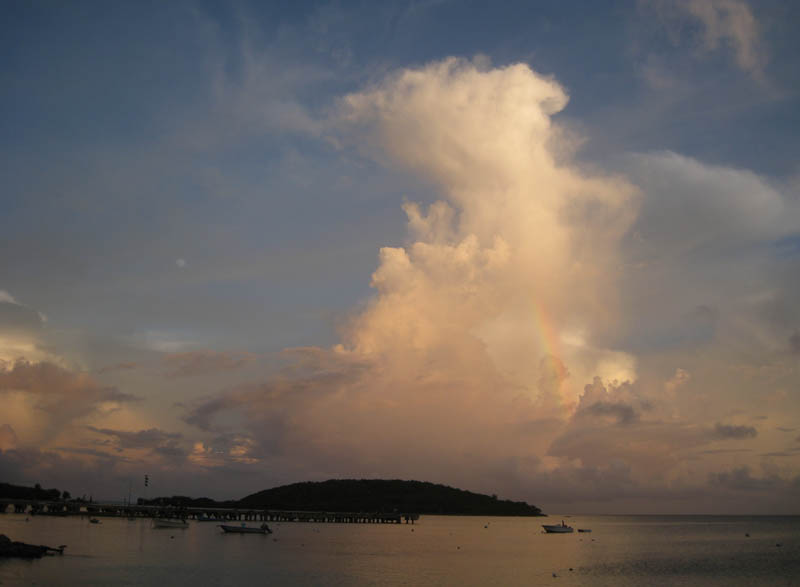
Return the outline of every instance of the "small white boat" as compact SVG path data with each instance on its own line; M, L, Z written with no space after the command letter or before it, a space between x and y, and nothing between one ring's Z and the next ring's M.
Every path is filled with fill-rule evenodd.
M259 527L248 527L244 522L240 526L224 525L218 525L222 529L224 533L255 534L271 534L272 532L266 523L263 524Z
M157 518L153 520L153 528L188 528L189 524L186 520Z
M570 526L566 525L562 520L561 524L557 525L542 525L546 533L571 533L575 530Z

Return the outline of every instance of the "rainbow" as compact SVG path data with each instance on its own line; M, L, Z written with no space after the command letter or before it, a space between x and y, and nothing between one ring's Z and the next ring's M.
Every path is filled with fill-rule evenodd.
M557 326L540 301L532 300L535 330L541 347L543 351L543 357L552 357L558 360L553 362L557 369L557 374L561 383L559 387L561 406L565 407L574 402L569 394L569 386L568 371L564 362L564 355L561 338Z

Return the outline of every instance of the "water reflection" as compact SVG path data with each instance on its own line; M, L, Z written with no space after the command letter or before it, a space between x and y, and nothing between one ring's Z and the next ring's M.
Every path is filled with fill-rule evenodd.
M767 580L774 584L800 583L800 518L610 516L571 518L570 525L592 528L592 534L543 534L540 525L559 518L501 518L424 516L416 525L305 524L287 523L273 525L273 535L224 535L215 524L192 523L188 530L151 529L149 520L106 519L94 526L85 518L34 517L26 523L23 516L8 514L0 516L0 532L29 543L68 544L65 556L32 561L5 560L0 562L0 580L3 584L32 583L52 585L131 585L154 584L179 585L235 585L267 582L280 585L620 585L665 584L748 585Z

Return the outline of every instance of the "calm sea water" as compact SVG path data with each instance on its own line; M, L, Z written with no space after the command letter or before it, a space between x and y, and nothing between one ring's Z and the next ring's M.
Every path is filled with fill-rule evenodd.
M187 530L152 529L149 520L103 519L101 525L90 524L87 518L29 517L9 513L0 516L0 532L15 540L54 546L68 544L65 554L31 561L0 559L0 585L244 585L257 584L290 585L609 585L800 585L800 517L640 516L586 516L565 518L573 527L592 528L592 534L545 535L541 532L541 523L556 523L562 518L514 518L424 516L414 525L301 524L295 523L272 524L273 535L225 535L212 523L191 522Z

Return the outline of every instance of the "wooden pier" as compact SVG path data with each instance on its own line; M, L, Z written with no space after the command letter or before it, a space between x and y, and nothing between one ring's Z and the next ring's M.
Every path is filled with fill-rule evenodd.
M108 503L62 502L7 499L0 499L0 514L6 513L10 506L15 513L25 513L33 515L67 516L80 515L96 517L209 519L216 521L245 521L322 523L399 524L404 522L413 524L419 518L419 514L411 513L295 511L248 508L177 507L166 505L128 505Z

